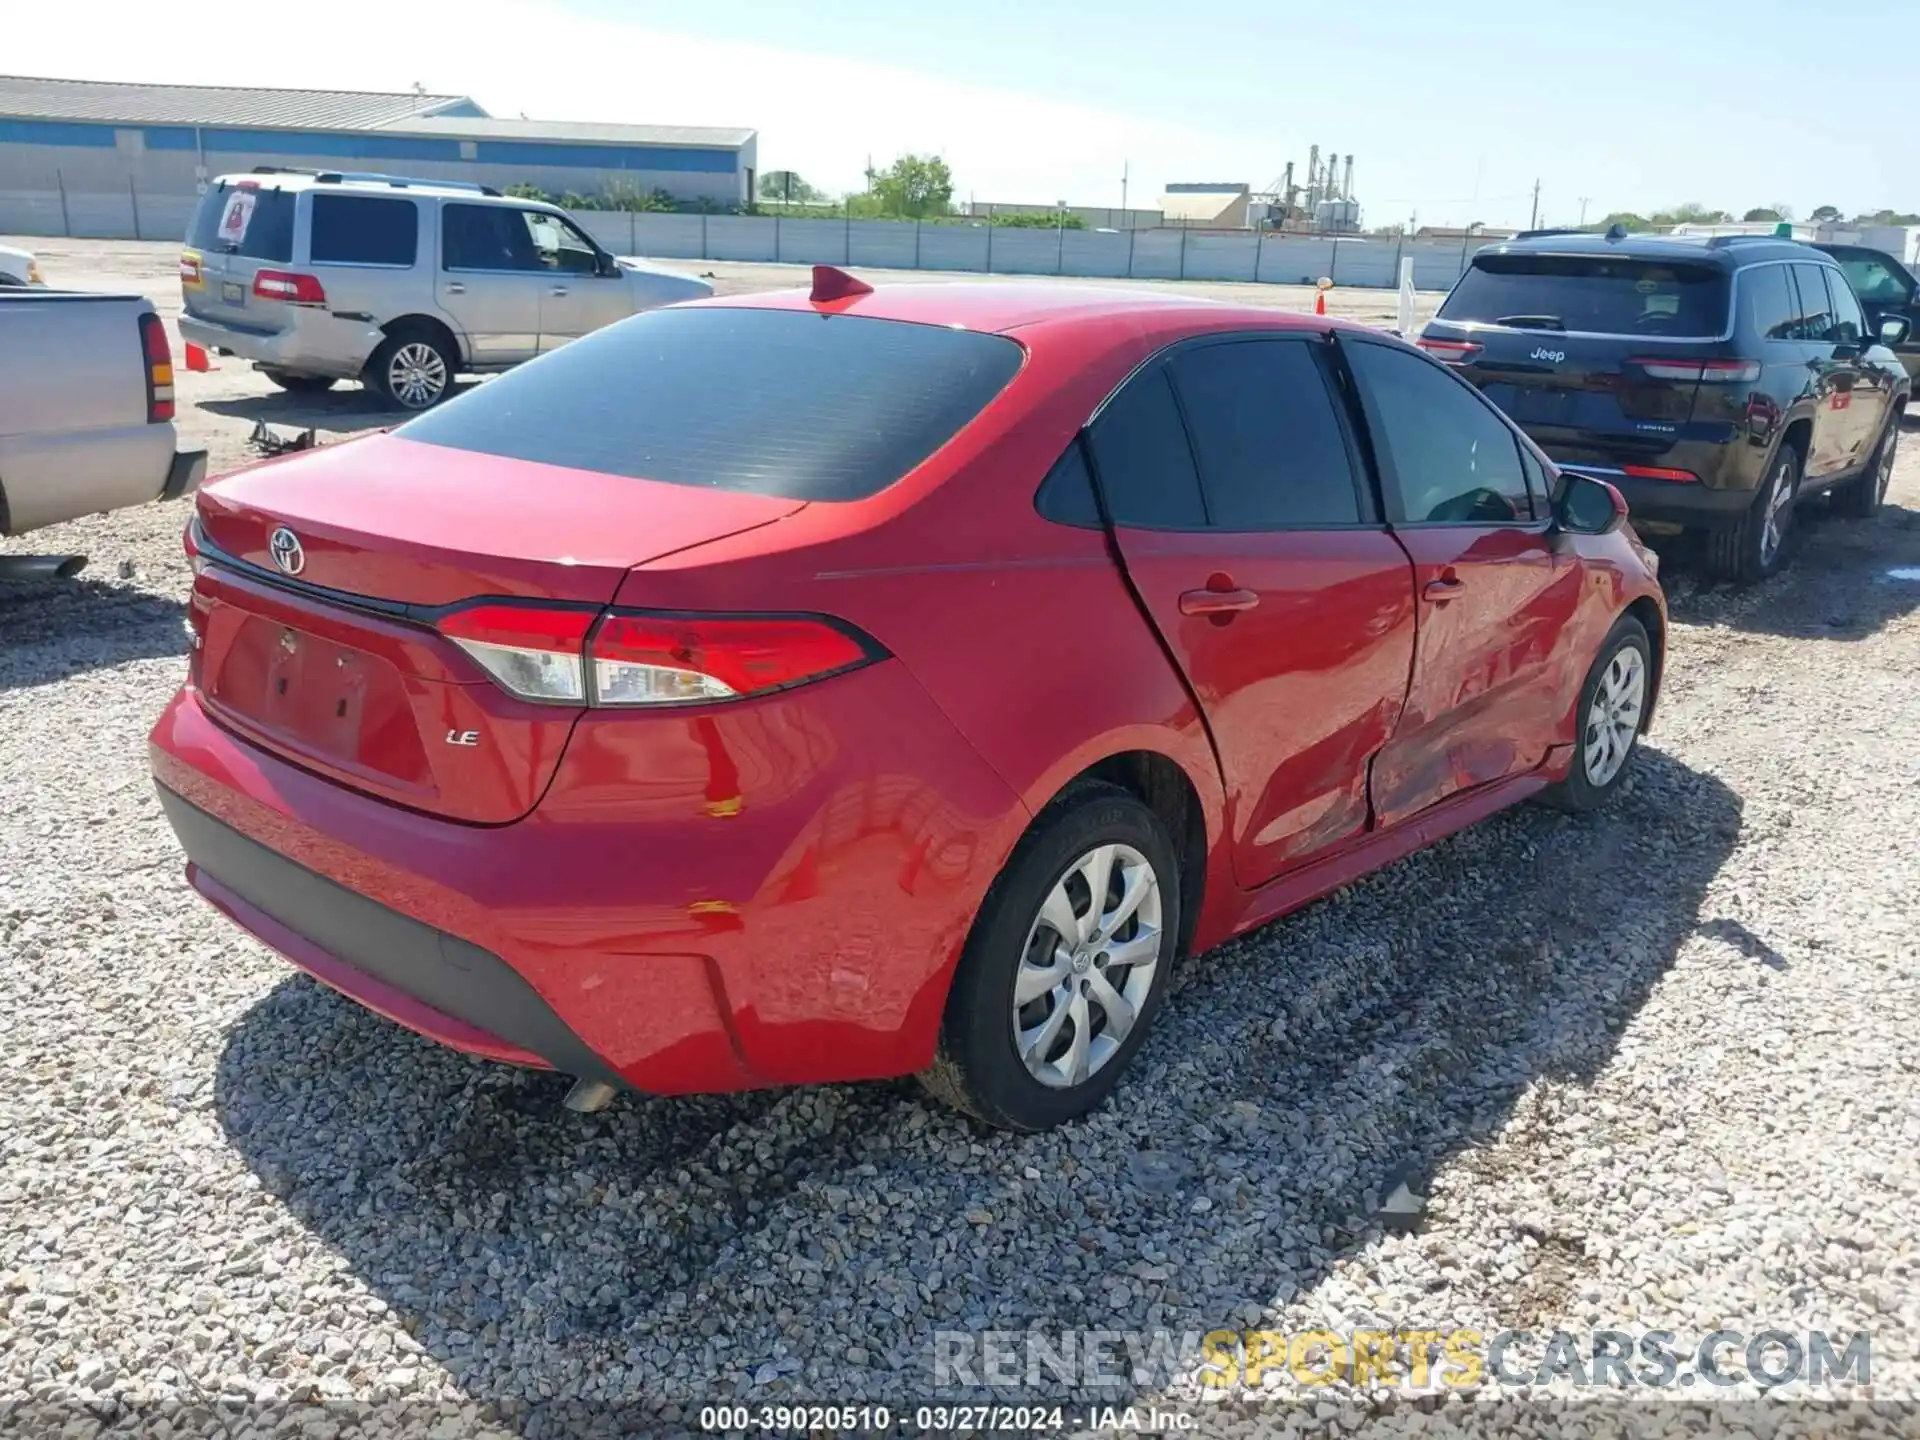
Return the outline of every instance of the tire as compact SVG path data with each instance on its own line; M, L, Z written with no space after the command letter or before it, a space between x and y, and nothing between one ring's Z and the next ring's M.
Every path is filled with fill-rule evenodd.
M1567 777L1540 796L1544 803L1571 813L1588 813L1600 807L1627 775L1646 721L1655 681L1649 636L1640 620L1624 614L1608 633L1582 685L1577 704L1574 752Z
M1902 414L1897 410L1890 418L1871 460L1863 474L1832 491L1832 503L1836 514L1851 519L1872 519L1877 515L1885 498L1896 459Z
M445 339L428 328L401 328L388 336L368 362L367 375L370 385L396 407L410 411L423 411L441 402L451 391L459 362Z
M1705 550L1708 567L1717 578L1751 584L1777 574L1785 565L1793 540L1792 521L1801 475L1801 456L1793 445L1781 445L1752 504L1735 524L1708 533Z
M1181 922L1179 868L1174 845L1158 817L1132 793L1110 784L1090 782L1072 787L1039 817L992 886L972 927L949 993L933 1066L918 1077L934 1096L992 1126L1023 1132L1042 1131L1079 1117L1107 1098L1143 1041L1167 988ZM1087 934L1092 877L1107 875L1104 915L1115 916L1130 884L1146 880L1135 903L1101 939ZM1132 1014L1124 1033L1115 1042L1116 1000ZM1034 1061L1030 1066L1016 1040L1016 1028L1026 1031ZM1016 986L1023 976L1031 987L1026 1005L1016 1007ZM1124 966L1110 964L1109 954L1139 957ZM1071 928L1070 947L1056 942Z
M260 372L279 388L294 394L319 394L331 390L336 383L335 377L293 373L278 370L264 369Z

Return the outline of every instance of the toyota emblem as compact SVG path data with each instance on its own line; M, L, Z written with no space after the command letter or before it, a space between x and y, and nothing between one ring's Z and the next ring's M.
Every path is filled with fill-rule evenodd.
M287 527L279 527L274 530L269 539L269 553L276 566L288 575L297 575L303 570L305 562L304 550L298 537Z

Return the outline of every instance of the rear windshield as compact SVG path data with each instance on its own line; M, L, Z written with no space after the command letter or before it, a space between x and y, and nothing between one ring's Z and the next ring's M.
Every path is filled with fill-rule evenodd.
M292 192L270 188L246 188L223 183L209 188L196 210L187 239L188 246L201 251L220 251L258 260L289 264L292 254L296 197Z
M1439 319L1527 328L1622 335L1712 337L1727 330L1728 288L1726 272L1712 266L1611 257L1510 254L1479 256L1443 304Z
M646 311L492 380L397 429L403 438L469 451L629 477L806 500L852 500L872 495L899 479L935 452L980 412L1019 370L1024 351L1011 340L989 334L854 316L757 309L693 308Z

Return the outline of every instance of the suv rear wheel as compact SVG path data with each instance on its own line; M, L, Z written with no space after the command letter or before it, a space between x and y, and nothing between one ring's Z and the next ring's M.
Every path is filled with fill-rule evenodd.
M291 393L300 394L318 394L331 390L336 382L334 377L295 373L264 368L261 373L276 386Z
M1736 524L1711 532L1705 549L1709 567L1717 577L1744 583L1756 582L1778 573L1784 566L1790 546L1793 520L1801 473L1801 458L1795 446L1781 445L1754 502Z
M372 386L398 407L412 411L425 410L440 402L450 391L458 363L444 339L425 327L409 327L392 332L370 359L367 373Z
M1839 515L1854 519L1871 519L1876 516L1885 498L1895 463L1902 413L1897 410L1890 418L1873 457L1863 474L1832 491L1833 506Z

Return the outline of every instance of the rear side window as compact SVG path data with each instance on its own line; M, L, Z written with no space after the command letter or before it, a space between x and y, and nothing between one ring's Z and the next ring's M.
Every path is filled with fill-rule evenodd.
M1573 332L1652 337L1717 337L1725 330L1728 311L1728 277L1713 266L1608 256L1565 256L1538 254L1479 255L1438 312L1443 320Z
M1748 322L1756 335L1768 340L1791 340L1797 337L1797 303L1786 265L1770 264L1742 272L1739 278L1739 286L1744 299Z
M284 264L291 263L296 199L292 192L271 188L218 185L208 190L196 211L187 242L194 249L234 254L246 258Z
M312 202L310 257L314 262L412 266L417 255L418 206L410 200L339 194L314 193Z
M1019 371L1025 352L1003 336L855 316L741 308L668 309L638 315L593 333L412 420L394 432L405 439L544 464L693 486L821 501L864 499L892 484L937 451L980 413Z
M1188 425L1212 526L1247 531L1279 528L1357 523L1361 517L1345 440L1311 343L1303 340L1258 340L1209 345L1179 354L1170 366Z
M1199 529L1208 524L1198 479L1181 416L1164 367L1157 366L1135 377L1104 408L1088 434L1094 463L1113 523L1136 528Z
M1831 338L1835 343L1850 344L1861 340L1865 332L1865 320L1858 300L1843 274L1833 267L1821 267L1827 286L1834 322Z
M1827 341L1834 327L1834 315L1820 265L1794 263L1792 267L1800 302L1800 315L1797 338L1811 342Z
M1907 278L1894 270L1887 261L1872 255L1843 254L1836 257L1858 297L1865 304L1896 307L1905 307L1912 297L1912 287Z

